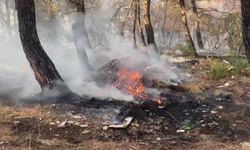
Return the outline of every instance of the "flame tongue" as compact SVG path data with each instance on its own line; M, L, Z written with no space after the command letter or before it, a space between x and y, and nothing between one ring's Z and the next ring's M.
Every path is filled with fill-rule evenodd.
M123 69L122 70L117 73L117 74L119 78L116 84L114 85L112 85L125 92L136 97L140 97L144 99L150 99L149 96L144 93L145 89L142 82L142 75L138 72L128 72L127 70ZM161 99L157 97L158 98L152 99L160 104L161 104Z

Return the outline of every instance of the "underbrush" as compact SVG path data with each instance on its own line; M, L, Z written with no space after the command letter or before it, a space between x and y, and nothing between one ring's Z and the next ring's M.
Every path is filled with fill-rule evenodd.
M244 76L248 77L250 76L250 72L249 70L247 61L245 59L234 57L229 57L223 60L218 59L208 58L208 61L210 65L210 69L208 73L209 78L212 79L216 80L223 79L227 77L236 76L236 77L240 76Z
M189 58L193 59L195 56L195 51L192 47L187 45L188 44L177 44L175 47L176 49L181 50L183 54L187 56Z

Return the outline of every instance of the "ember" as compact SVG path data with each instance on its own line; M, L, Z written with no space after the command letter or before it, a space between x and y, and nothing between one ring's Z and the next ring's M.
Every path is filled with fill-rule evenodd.
M134 97L138 97L144 99L150 99L148 95L143 91L145 91L145 87L143 86L142 79L142 75L138 72L132 72L134 71L128 72L127 70L123 69L117 73L117 74L119 78L118 79L116 83L111 86L114 87L115 87L120 90L124 92L134 96ZM151 99L161 104L161 98L157 97L158 98Z

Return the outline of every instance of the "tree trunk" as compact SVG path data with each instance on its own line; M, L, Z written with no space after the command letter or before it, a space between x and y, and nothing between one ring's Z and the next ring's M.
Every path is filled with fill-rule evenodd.
M249 7L250 5L250 1L248 0L241 0L241 4L242 20L242 34L243 42L245 49L246 54L249 65L250 63L250 7Z
M85 9L85 5L84 0L80 0L80 2L81 3L77 4L77 13L80 12L84 15L81 17L82 27L83 29L82 30L84 37L83 35L83 39L85 46L86 49L93 49L93 48L89 39L89 38L86 27L85 22L85 16L86 12Z
M198 55L196 51L194 43L191 37L190 32L188 25L186 13L185 6L185 2L184 0L180 0L179 4L180 4L182 19L183 28L185 33L186 39L187 44L189 48L193 50L193 54L196 58Z
M74 42L78 56L81 69L83 70L81 71L91 71L94 69L90 66L87 54L85 48L85 46L87 47L90 48L90 46L91 46L89 41L88 36L86 37L87 34L85 26L85 9L84 2L85 1L81 0L81 4L78 4L77 7L77 12L76 19L73 25L72 26ZM87 43L89 43L88 46L85 45Z
M43 92L47 90L47 88L49 89L56 90L57 94L63 95L71 93L71 91L68 87L64 82L62 78L58 72L55 66L44 50L40 42L37 32L36 26L36 22L35 7L34 0L15 0L15 4L18 14L18 19L19 31L20 37L24 52L28 61L30 64L31 68L33 71L36 79L40 85Z
M141 41L144 47L146 47L146 43L144 35L142 28L141 21L141 19L140 14L141 16L140 11L141 11L140 6L140 0L136 0L137 10L137 15L138 19L137 17L137 23L139 32L141 39Z
M18 34L18 30L17 27L18 29L17 24L17 17L16 10L13 10L13 16L14 26L15 36L19 35Z
M9 0L5 0L6 14L6 25L9 38L10 39L14 38L13 37L11 30L10 14L9 6L9 2L8 4Z
M194 27L194 31L197 39L197 42L199 49L204 49L204 44L203 46L202 38L200 30L198 16L196 4L196 0L191 0L192 7L193 13L195 17Z
M138 4L134 3L134 18L133 25L133 29L132 33L133 31L133 37L134 47L136 50L137 46L136 35L136 29L137 15L137 5Z
M121 32L120 33L123 38L124 36L125 26L128 20L129 14L134 4L135 0L133 0L129 9L126 15L123 23L121 27Z
M150 4L151 0L144 0L144 23L147 37L147 41L149 48L152 54L154 50L157 54L157 58L158 56L158 50L157 46L155 42L154 35L154 31L151 23L150 16Z

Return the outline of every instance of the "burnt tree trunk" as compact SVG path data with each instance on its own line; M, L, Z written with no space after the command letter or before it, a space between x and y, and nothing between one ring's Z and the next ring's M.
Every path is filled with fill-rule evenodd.
M137 21L138 29L141 39L142 44L145 48L146 47L146 43L144 35L142 28L141 22L141 18L140 14L141 16L140 10L141 12L140 4L140 0L136 0L137 10Z
M194 43L190 34L190 31L188 25L186 13L185 6L185 0L180 0L179 2L181 10L182 20L183 28L185 33L186 39L187 44L189 48L193 50L193 54L196 58L198 56Z
M133 31L133 37L134 47L136 50L137 46L136 35L136 29L137 15L137 5L138 4L134 3L134 15L133 28L132 33Z
M250 1L248 0L241 0L241 4L242 20L242 34L243 42L245 49L246 54L249 65L250 63L250 7L249 7L250 5Z
M197 42L199 49L204 49L204 44L203 46L202 38L200 30L198 16L196 4L196 0L191 0L192 8L193 13L195 17L194 27L194 31L197 39Z
M47 90L47 88L50 89L57 90L58 94L63 95L61 94L66 95L72 92L64 82L62 78L58 72L55 66L44 50L40 42L37 32L36 26L36 22L35 7L34 0L15 0L15 5L17 10L18 16L19 33L24 52L29 63L34 73L36 79L40 85L43 92Z
M10 14L9 5L9 0L5 0L6 15L6 25L9 38L9 39L13 38L13 36L11 30Z
M147 37L147 41L149 48L152 54L153 53L152 49L153 50L157 53L157 58L158 56L158 49L156 43L155 44L154 31L151 23L150 16L150 4L151 0L144 0L144 23Z
M77 13L75 21L73 25L72 24L73 36L74 42L78 56L81 69L83 70L81 71L93 71L93 68L90 66L87 54L85 48L85 46L87 47L90 48L90 46L91 46L89 41L88 36L86 37L87 34L85 26L85 11L84 0L81 0L79 4L77 4ZM85 45L87 43L89 43L88 46Z

